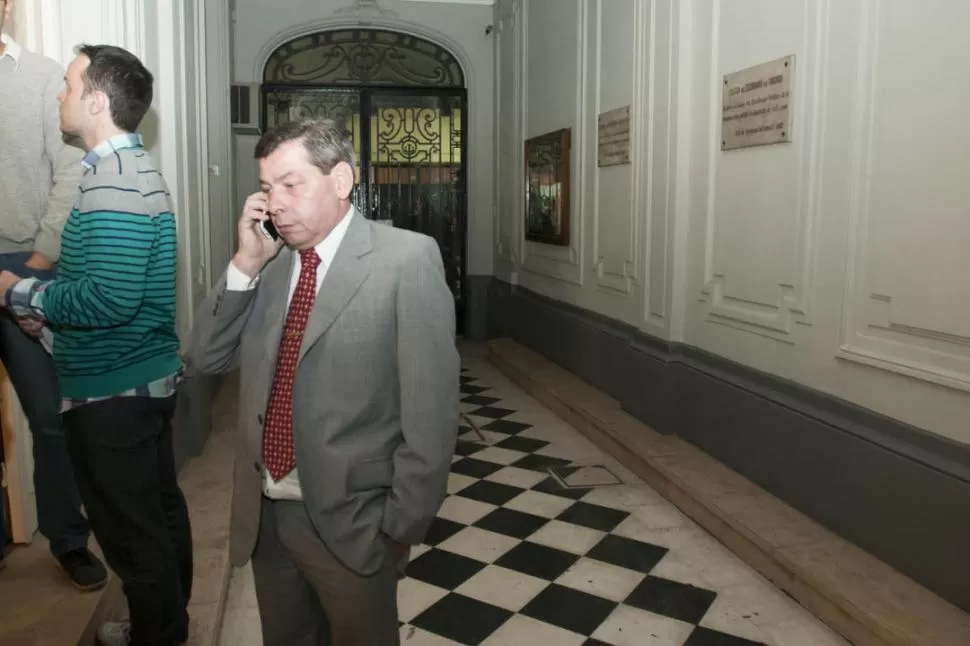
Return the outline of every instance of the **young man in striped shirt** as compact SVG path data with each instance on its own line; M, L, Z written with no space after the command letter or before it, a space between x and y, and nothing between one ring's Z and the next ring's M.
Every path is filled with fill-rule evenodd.
M109 46L80 46L65 76L66 86L59 95L61 130L82 139L86 151L80 195L63 230L60 266L55 280L22 279L8 272L0 273L0 293L4 293L7 306L18 316L37 319L36 333L42 333L41 320L53 329L53 355L60 383L68 445L81 494L94 533L112 570L122 579L130 613L130 623L104 625L98 636L104 646L174 646L187 640L188 619L186 610L192 579L191 539L187 507L176 480L171 425L182 367L175 324L177 239L175 218L168 189L135 131L151 104L153 77L137 58L125 50Z
M65 141L59 127L57 95L63 84L64 69L51 59L22 47L6 33L0 33L0 218L0 270L6 269L25 277L52 278L60 252L60 234L75 199L83 170L79 162L84 152ZM83 514L67 448L61 415L58 386L53 359L37 341L23 334L13 317L0 314L0 358L15 389L29 424L33 447L33 473L38 529L48 540L49 549L76 587L84 591L103 588L108 574L103 564L87 547L90 529ZM11 24L15 0L0 0L0 31Z

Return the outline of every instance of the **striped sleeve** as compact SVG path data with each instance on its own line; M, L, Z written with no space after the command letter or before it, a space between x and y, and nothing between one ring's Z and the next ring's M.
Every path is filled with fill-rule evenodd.
M83 275L58 278L45 287L40 306L46 319L55 325L85 328L100 328L117 326L131 321L140 309L145 296L148 266L158 243L156 224L148 209L146 198L138 188L99 183L82 189L78 211L73 214L62 235L62 260L69 264L84 267ZM109 179L121 184L122 177L114 176Z

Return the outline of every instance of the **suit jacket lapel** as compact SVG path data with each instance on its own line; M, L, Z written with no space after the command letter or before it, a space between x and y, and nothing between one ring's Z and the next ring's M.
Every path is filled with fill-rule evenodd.
M300 361L319 338L323 335L346 306L368 275L369 269L364 257L373 249L371 224L355 210L351 215L351 220L345 235L318 291L303 338L299 357Z

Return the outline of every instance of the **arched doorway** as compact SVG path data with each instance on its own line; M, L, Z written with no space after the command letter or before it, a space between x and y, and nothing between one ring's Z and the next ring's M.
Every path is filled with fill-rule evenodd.
M327 31L297 38L280 46L269 57L262 76L263 130L299 117L327 117L344 123L353 138L358 161L354 202L364 216L397 227L411 229L435 238L441 250L447 278L456 300L457 330L463 330L465 299L467 186L466 167L467 97L463 70L454 56L429 40L387 30L354 28Z

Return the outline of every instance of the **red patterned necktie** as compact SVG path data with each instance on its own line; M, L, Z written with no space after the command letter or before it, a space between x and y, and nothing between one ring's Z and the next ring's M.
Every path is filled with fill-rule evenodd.
M293 470L296 465L293 435L293 385L302 339L316 295L316 274L320 259L315 249L300 251L301 267L298 283L291 299L279 349L271 396L265 419L263 443L263 455L264 465L274 481L278 481Z

